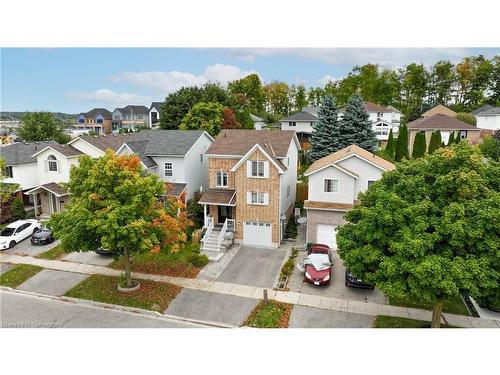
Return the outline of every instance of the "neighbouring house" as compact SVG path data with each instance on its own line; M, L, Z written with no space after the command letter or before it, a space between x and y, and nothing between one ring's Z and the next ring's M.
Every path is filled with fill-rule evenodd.
M208 159L209 187L202 195L199 201L204 207L204 226L206 230L203 240L203 251L212 259L218 259L223 252L221 242L227 230L233 232L235 240L246 245L269 247L278 247L282 241L286 224L293 210L296 194L297 164L300 145L294 131L226 130L221 131L205 154Z
M149 115L150 109L145 106L141 105L128 105L122 108L117 108L113 111L112 116L112 128L114 132L118 132L121 130L134 130L138 128L146 128L150 127L149 119Z
M80 131L92 131L97 134L107 134L111 133L112 127L112 116L111 112L104 108L95 108L85 113L81 113L77 116L76 121L76 129Z
M302 111L298 112L280 120L281 126L281 130L286 131L295 131L298 139L302 148L306 150L310 149L310 138L312 134L314 125L318 120L318 108L314 107L305 107Z
M256 115L250 114L250 116L252 120L254 123L254 129L257 130L262 130L266 125L265 120Z
M309 167L305 174L309 179L308 186L308 199L304 203L304 207L307 211L307 227L306 242L327 244L331 249L336 249L336 233L338 226L345 224L344 215L355 203L359 193L367 190L370 185L381 178L384 172L394 170L395 165L355 145L351 145L316 161Z
M64 183L69 181L69 173L72 165L78 165L80 156L85 155L95 158L103 156L108 148L120 154L135 154L139 156L143 167L150 173L156 173L165 183L165 195L172 195L185 201L193 196L195 192L208 186L208 162L203 155L214 139L206 132L194 130L144 130L139 132L128 134L118 134L94 136L88 135L82 135L72 140L67 145L54 144L46 145L33 155L36 159L37 185L25 193L32 196L36 215L45 217L62 210L70 199L70 193L64 187Z
M476 116L477 122L476 126L481 129L496 130L500 130L500 107L489 106L489 108L485 108L474 115ZM482 108L487 106L483 106Z
M149 109L149 127L152 128L159 128L160 122L161 104L162 106L163 102L152 102L152 103Z
M6 160L6 167L4 173L6 177L3 181L3 183L15 184L19 185L18 195L23 201L24 205L32 205L33 201L31 196L22 194L39 185L39 178L37 162L37 158L33 155L39 151L50 145L56 146L60 144L54 141L46 141L42 142L17 142L6 145L0 146L0 156Z
M411 156L415 137L418 132L424 132L425 134L427 148L429 144L432 132L439 130L441 134L441 138L443 143L447 145L451 133L455 133L455 138L460 136L460 139L466 139L469 141L473 141L479 138L480 131L481 130L474 126L444 114L436 114L429 117L424 117L413 121L408 124L409 140L408 145L410 154Z
M423 113L421 117L428 118L426 117L431 117L437 114L445 115L451 117L455 117L457 113L443 105L440 104L435 106L427 111Z

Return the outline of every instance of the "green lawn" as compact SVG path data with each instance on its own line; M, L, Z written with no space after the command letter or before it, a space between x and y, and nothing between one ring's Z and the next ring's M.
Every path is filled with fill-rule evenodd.
M406 318L385 316L383 315L378 315L375 319L372 326L374 328L421 328L425 325L429 326L430 322L423 321ZM442 324L441 327L444 328L453 328L453 326L449 326Z
M244 324L246 326L260 328L287 328L289 323L290 314L291 314L292 305L275 301L270 301L266 304L262 300L251 313Z
M167 308L169 304L181 290L181 288L172 284L141 280L140 281L141 286L137 291L129 293L125 293L117 291L117 284L121 278L101 275L92 275L66 293L65 296L107 303L127 306L162 312Z
M0 285L9 287L14 288L18 287L20 285L25 281L30 278L43 269L42 267L31 265L26 264L22 264L13 268L0 276Z
M445 301L443 307L443 312L452 313L462 315L470 316L469 312L467 308L459 295L455 298L451 299ZM412 308L416 308L428 310L432 310L434 306L430 303L423 303L418 301L397 299L395 298L389 298L389 304L393 305Z
M51 260L59 259L61 257L66 254L61 244L60 244L47 251L37 255L35 258Z
M132 270L136 272L165 275L178 277L195 278L200 270L209 262L206 256L199 255L199 245L190 243L186 245L183 249L176 253L169 253L161 252L157 254L149 252L144 253L134 256L132 263ZM123 259L116 259L109 267L116 269L123 269Z

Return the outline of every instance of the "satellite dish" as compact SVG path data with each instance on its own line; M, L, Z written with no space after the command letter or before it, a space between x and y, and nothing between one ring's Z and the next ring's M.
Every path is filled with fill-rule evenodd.
M301 217L297 219L297 223L299 224L303 224L307 222L307 218L305 217Z

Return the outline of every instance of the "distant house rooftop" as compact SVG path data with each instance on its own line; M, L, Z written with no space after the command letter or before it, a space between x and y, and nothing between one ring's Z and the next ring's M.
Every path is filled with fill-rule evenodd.
M457 113L443 105L439 104L427 111L422 114L422 117L430 117L434 115L439 114L445 115L451 117L455 117Z
M488 104L486 104L478 108L471 112L469 112L473 115L477 115L482 112L487 111L496 107L493 106Z
M452 117L442 114L435 114L435 115L428 117L421 118L408 123L408 129L411 130L415 129L420 130L466 130L477 131L481 130L472 125L459 120L454 117Z
M0 155L6 160L6 165L11 166L33 163L36 163L37 159L33 155L40 151L48 146L55 147L60 147L61 145L54 141L42 141L40 142L32 142L26 143L20 142L16 142L6 145L0 147Z

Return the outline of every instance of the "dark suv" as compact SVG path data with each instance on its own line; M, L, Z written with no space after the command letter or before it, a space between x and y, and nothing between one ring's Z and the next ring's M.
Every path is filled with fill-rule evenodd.
M368 284L364 282L360 279L355 276L347 269L346 268L345 275L345 286L349 287L353 287L369 289L374 289L374 285Z

